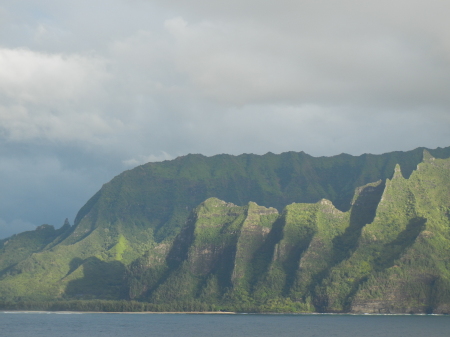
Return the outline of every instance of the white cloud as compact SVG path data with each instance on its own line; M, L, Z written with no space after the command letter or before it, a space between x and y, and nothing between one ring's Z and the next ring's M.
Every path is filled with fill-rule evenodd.
M78 99L84 94L97 87L100 81L105 79L104 65L100 59L84 57L76 55L48 54L33 51L26 49L11 49L1 48L0 53L0 89L4 97L11 100L27 103L42 104L48 105L67 100L72 101Z
M107 63L104 59L92 56L69 55L40 53L26 49L12 49L0 48L0 124L3 137L10 141L26 141L36 139L46 139L52 141L68 141L99 142L99 138L113 134L122 127L122 122L102 109L102 105L107 98L105 87L110 77L106 69Z

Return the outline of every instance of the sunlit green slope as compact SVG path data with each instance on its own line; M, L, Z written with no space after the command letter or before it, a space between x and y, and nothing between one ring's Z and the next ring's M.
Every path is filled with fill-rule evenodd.
M160 163L150 163L122 173L104 186L80 211L73 227L66 223L59 231L50 226L41 226L35 231L22 233L0 242L0 302L90 300L129 300L150 302L170 310L184 310L188 308L208 308L245 311L419 312L450 312L449 234L450 214L450 159L437 159L450 156L450 148L353 157L348 155L316 158L300 153L206 157L199 155L191 155Z
M245 229L256 204L240 207L211 198L195 210L183 232L176 239L166 259L160 259L165 271L156 277L152 272L148 280L160 279L150 287L144 286L146 278L141 278L141 289L148 291L133 295L156 303L194 300L215 303L238 310L261 311L390 312L449 312L450 306L449 254L450 246L450 160L435 159L426 151L424 160L408 179L404 178L398 165L392 179L368 184L356 189L350 210L345 212L336 209L330 201L324 199L314 204L290 204L278 216L274 211L268 221L253 217L253 233ZM260 206L259 214L268 214ZM134 275L143 275L141 271L134 270Z

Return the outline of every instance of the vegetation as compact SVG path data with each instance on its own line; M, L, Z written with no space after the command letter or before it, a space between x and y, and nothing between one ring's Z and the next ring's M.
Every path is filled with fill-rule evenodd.
M7 309L113 311L212 311L289 312L385 312L450 313L450 159L434 158L450 156L450 148L430 151L419 149L407 153L397 152L378 156L366 155L355 157L344 154L329 158L314 158L302 153L205 157L198 155L191 155L160 163L150 163L125 172L107 184L80 210L73 227L67 223L59 230L45 224L34 231L19 234L0 242L0 308Z

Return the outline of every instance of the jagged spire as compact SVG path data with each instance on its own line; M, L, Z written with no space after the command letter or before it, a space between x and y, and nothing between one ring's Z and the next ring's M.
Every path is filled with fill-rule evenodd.
M424 149L423 152L423 162L430 162L435 160L435 158L431 155L427 149Z
M401 168L399 164L396 164L394 171L393 179L396 178L403 178L402 171L401 173Z

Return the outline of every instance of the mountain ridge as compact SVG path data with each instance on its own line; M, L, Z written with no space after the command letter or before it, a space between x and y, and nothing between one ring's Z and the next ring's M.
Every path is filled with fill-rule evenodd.
M423 149L417 164L418 150L381 155L343 156L316 158L300 153L206 157L191 155L160 163L149 163L125 172L106 184L81 209L73 226L67 223L59 230L46 225L39 231L22 233L0 242L0 301L5 303L59 301L137 301L175 310L191 307L244 311L312 312L449 312L450 276L446 263L436 264L435 259L445 261L445 249L425 248L445 245L448 239L445 229L450 219L448 194L450 161L432 156L450 156L450 148L431 150ZM417 259L417 269L430 276L423 279L413 275L403 261L412 249L430 258ZM291 202L279 209L246 200L253 195L265 202L282 198L286 204L292 197L314 199L313 203ZM403 290L392 287L396 268L410 279ZM37 243L17 254L19 247L8 249L8 242L33 240ZM411 294L418 287L422 293L422 305L411 303ZM390 293L374 289L377 282L389 285ZM340 209L323 194L338 203L348 202L348 209ZM222 201L208 193L231 197ZM339 197L340 190L344 195L353 187L352 196ZM398 305L386 299L397 298ZM374 179L357 186L359 182ZM427 264L437 265L430 269Z
M330 199L340 210L349 210L354 188L377 180L390 178L397 163L402 165L404 174L407 178L421 161L424 148L418 148L407 152L398 151L380 155L364 154L356 157L344 154L331 157L313 157L303 152L288 152L277 155L270 153L263 155L242 154L238 156L226 155L217 155L210 157L191 154L168 161L145 164L124 172L102 187L99 192L82 207L74 222L75 226L79 224L91 207L96 205L106 195L104 199L113 198L118 199L128 196L135 200L129 211L141 215L139 220L154 228L154 234L157 241L162 241L166 236L175 235L192 209L209 197L216 197L241 205L249 201L280 210L291 202L315 202L323 198ZM450 147L430 150L435 157L450 157ZM149 187L150 191L142 191L133 195L133 191L140 191L143 185ZM112 216L121 217L113 210L107 210ZM122 184L128 188L121 189ZM127 204L124 200L120 205ZM341 178L335 180L333 176Z

